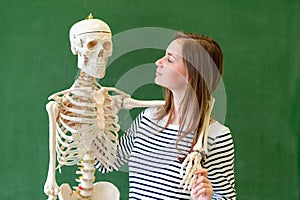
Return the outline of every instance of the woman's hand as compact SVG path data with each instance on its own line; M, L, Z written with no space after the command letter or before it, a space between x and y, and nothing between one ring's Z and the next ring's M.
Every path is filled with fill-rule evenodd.
M211 200L211 198L213 194L213 190L212 185L207 176L208 176L208 170L204 169L200 169L195 172L196 179L194 184L192 188L191 195L193 200Z

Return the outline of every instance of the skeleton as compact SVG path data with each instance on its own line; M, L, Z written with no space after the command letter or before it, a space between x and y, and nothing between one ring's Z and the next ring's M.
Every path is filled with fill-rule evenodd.
M56 200L58 195L60 200L118 200L120 195L118 190L113 184L106 182L102 182L94 183L95 177L94 159L96 158L109 171L113 170L117 147L119 126L117 113L121 108L128 109L136 107L147 107L163 105L165 101L141 101L132 99L129 95L115 88L100 86L95 79L104 77L105 73L105 69L108 57L112 55L112 49L111 32L109 26L99 19L94 19L91 15L86 19L78 22L73 25L70 30L70 35L71 49L74 55L78 55L78 68L80 68L80 73L71 88L54 94L49 97L50 102L46 106L49 118L49 141L50 159L47 179L44 186L44 192L48 196L48 200ZM63 166L79 165L77 173L81 175L76 181L80 183L73 191L68 184L64 183L59 187L55 179L56 159L58 162L58 170ZM111 96L112 91L118 95Z
M201 164L201 160L205 158L208 151L207 148L207 141L208 131L210 120L210 118L213 107L215 100L212 96L210 102L209 100L207 111L204 117L204 126L197 142L193 148L193 151L187 155L181 166L180 175L182 178L182 180L180 184L180 187L184 186L184 192L187 188L189 191L192 187L194 183L196 178L195 174L194 174L197 170L202 168ZM185 175L183 176L185 166L186 168Z

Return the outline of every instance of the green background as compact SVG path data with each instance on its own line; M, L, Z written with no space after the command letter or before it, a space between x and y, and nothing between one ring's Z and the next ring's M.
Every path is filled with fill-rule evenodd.
M226 123L231 129L235 144L235 175L238 200L266 200L299 199L299 127L300 121L299 112L300 60L300 1L292 0L257 0L249 1L233 0L223 1L219 0L161 1L154 0L150 1L135 0L127 1L105 0L101 1L75 0L60 1L56 0L47 1L33 0L0 1L0 50L1 120L0 171L1 175L0 190L0 200L24 200L47 199L43 192L43 186L46 179L48 167L48 119L45 107L49 95L70 87L77 75L76 58L70 51L68 36L68 31L72 24L84 18L91 12L97 17L102 19L110 25L114 35L137 28L148 27L157 27L206 34L216 39L223 49L225 60L225 71L223 79L226 90ZM154 61L163 55L163 51L155 48L141 48L119 56L109 66L106 76L100 83L106 86L115 86L122 75L137 66L149 63L154 69ZM124 170L104 175L97 173L97 180L108 180L118 186L121 192L122 200L128 199L128 173ZM150 99L161 98L161 89L151 84L145 84L131 93L135 98ZM75 186L75 167L64 167L61 174L57 174L58 184L66 182ZM157 42L168 42L156 35ZM118 43L114 43L114 51L118 50ZM149 37L139 36L149 42ZM139 110L135 110L131 115L136 115Z

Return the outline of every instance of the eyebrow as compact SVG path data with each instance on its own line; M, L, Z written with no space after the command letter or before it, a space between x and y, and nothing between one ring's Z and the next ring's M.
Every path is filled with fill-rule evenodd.
M172 56L175 60L179 59L181 57L179 55L168 52L167 53L168 56Z
M167 55L171 56L175 58L176 56L173 54L169 52L167 52Z

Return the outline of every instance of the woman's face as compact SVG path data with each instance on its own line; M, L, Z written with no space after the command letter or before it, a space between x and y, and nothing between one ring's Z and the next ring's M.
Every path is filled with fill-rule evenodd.
M171 42L166 50L165 56L155 62L155 63L157 67L156 74L155 83L159 85L169 89L172 91L182 89L184 90L186 86L187 81L186 68L183 62L182 55L182 51L183 39L176 39Z

